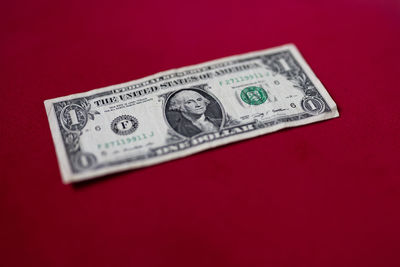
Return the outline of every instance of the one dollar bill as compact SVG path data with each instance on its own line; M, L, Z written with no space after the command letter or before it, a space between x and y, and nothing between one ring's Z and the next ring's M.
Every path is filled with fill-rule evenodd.
M159 73L151 76L125 83L45 101L45 105L61 172L64 183L70 183L129 169L139 168L182 157L210 148L276 131L283 128L292 127L337 117L338 113L337 106L294 45L290 44L270 49L229 57L200 64Z

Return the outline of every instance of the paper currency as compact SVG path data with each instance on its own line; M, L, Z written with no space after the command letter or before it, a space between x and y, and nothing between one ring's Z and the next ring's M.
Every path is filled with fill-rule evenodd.
M210 148L276 131L283 128L298 126L339 116L336 105L324 87L302 57L294 45L290 44L274 48L225 58L183 68L162 72L145 78L121 84L45 101L45 105L61 172L64 183L70 183L129 169L139 168L182 157Z

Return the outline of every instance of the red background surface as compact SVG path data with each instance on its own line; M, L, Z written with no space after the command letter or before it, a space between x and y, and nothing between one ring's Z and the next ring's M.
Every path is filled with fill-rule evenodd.
M0 15L1 130L0 215L0 266L7 266L338 266L400 266L400 200L399 157L400 1L341 1L181 1L139 2L129 1L11 1L2 4ZM227 56L289 43L295 43L340 108L341 118L287 130L207 151L190 157L135 171L130 171L74 186L62 185L43 100L132 80L161 71Z

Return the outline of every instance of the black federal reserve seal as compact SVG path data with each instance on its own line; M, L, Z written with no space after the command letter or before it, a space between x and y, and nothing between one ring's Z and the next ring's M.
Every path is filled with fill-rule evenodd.
M130 115L122 115L117 117L113 120L111 124L111 128L113 132L119 135L128 135L132 133L137 129L139 124L137 119L134 117Z

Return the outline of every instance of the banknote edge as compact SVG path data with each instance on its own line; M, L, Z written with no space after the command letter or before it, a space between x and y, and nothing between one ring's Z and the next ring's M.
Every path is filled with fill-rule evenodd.
M294 44L286 44L280 46L246 53L242 54L229 56L192 65L160 72L138 79L123 83L100 88L84 92L56 98L44 100L44 103L50 126L53 142L54 143L63 183L66 184L85 180L121 171L140 168L177 159L219 146L274 132L284 128L299 126L328 119L334 118L340 116L336 104L322 83L312 70L297 48ZM193 148L188 151L181 151L174 154L173 156L169 155L162 156L154 159L148 159L142 162L132 163L128 163L118 166L110 167L106 170L101 170L77 175L72 173L68 164L65 148L62 144L62 138L57 125L57 121L53 107L54 102L86 96L97 92L101 92L136 83L162 75L179 71L186 70L229 60L239 59L259 55L265 53L275 53L288 48L301 65L308 76L316 86L321 94L325 99L332 110L331 112L294 122L290 122L284 123L264 129L257 130L251 133L247 133L240 136L231 137L211 143L206 144Z
M45 108L48 119L51 134L53 142L55 149L57 159L63 183L66 184L71 183L69 178L73 175L70 169L68 162L67 153L63 144L61 133L57 125L57 121L52 102L48 100L45 100L44 103Z

